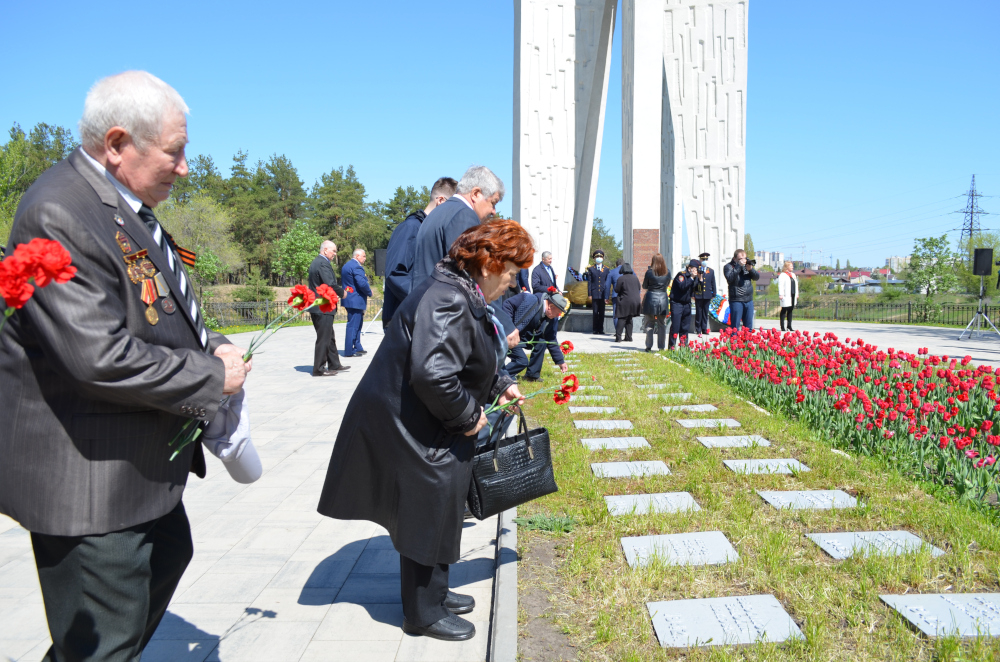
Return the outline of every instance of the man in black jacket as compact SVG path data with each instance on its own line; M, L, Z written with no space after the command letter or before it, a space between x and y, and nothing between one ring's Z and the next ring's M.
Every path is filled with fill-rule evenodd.
M695 281L694 296L696 308L695 331L699 336L709 333L709 306L712 300L716 295L716 288L715 273L707 265L707 260L710 254L706 252L699 255L701 266Z
M606 305L610 298L610 270L603 265L605 255L603 249L596 249L593 253L594 265L589 267L583 275L583 279L588 281L588 294L592 300L593 320L593 327L592 334L597 335L605 335L604 324Z
M314 353L313 376L332 376L351 367L342 365L337 348L333 325L336 309L328 313L321 313L317 307L310 308L310 314L317 336ZM331 262L336 256L337 248L334 242L327 240L322 243L319 254L310 265L308 273L308 287L314 291L320 284L326 284L334 290L339 298L343 299L344 291L338 283Z
M421 226L427 215L454 195L458 183L451 177L442 177L435 182L430 191L431 201L425 208L412 213L394 229L386 249L386 271L382 315L383 329L389 324L397 308L409 293L412 285L411 278L412 263L414 255L414 242Z
M736 331L743 325L752 331L754 311L753 298L754 281L759 280L759 273L754 269L755 261L748 261L745 250L737 248L731 262L726 264L723 269L728 286L729 294L730 324Z
M539 293L531 293L523 292L505 300L502 306L503 310L513 321L522 342L509 350L507 356L509 360L504 369L512 378L527 368L525 379L529 381L539 381L546 350L550 353L554 362L563 373L568 371L557 337L558 319L568 308L568 301L559 292ZM530 345L531 349L530 359L526 356L522 346Z

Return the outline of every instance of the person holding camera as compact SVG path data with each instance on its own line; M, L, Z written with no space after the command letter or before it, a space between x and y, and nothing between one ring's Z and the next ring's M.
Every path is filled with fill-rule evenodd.
M725 265L723 269L725 278L728 284L728 295L730 310L730 324L736 331L743 325L752 331L754 313L753 298L754 282L759 280L759 274L755 269L756 260L748 260L745 249L737 249L731 262Z
M677 274L673 281L670 292L671 328L668 349L673 350L678 343L682 345L687 345L691 319L691 303L693 299L694 289L701 265L698 260L691 259L686 272L682 271Z
M696 308L695 331L699 336L709 333L709 307L712 300L716 295L716 284L714 272L707 266L706 261L711 255L705 251L698 256L701 264L696 278L694 288L694 296Z
M790 260L783 263L783 269L778 278L778 285L779 303L781 307L779 317L781 331L793 331L792 326L792 313L798 299L799 288L797 278L793 271L793 264ZM787 320L787 330L786 327L786 318Z

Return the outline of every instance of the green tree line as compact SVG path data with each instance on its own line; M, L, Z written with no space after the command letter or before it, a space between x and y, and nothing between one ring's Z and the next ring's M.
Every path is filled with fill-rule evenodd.
M371 253L386 246L393 230L411 211L425 207L430 199L429 187L399 186L389 201L371 200L352 166L332 168L309 188L302 180L288 156L275 154L254 163L242 149L235 154L225 174L210 155L195 155L188 157L189 175L176 181L171 197L156 209L157 217L179 244L198 253L202 265L196 265L196 273L206 284L219 281L278 285L301 281L323 238L337 242L339 263L343 264L357 247ZM8 141L0 147L0 245L6 243L20 197L43 171L64 158L79 144L68 129L39 123L28 135L16 124L10 129ZM367 266L374 269L374 259Z

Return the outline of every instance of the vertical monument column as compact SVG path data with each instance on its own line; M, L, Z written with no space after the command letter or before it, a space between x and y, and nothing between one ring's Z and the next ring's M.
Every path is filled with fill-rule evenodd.
M553 268L564 286L567 265L579 270L586 265L591 233L608 84L608 71L617 4L615 0L578 0L575 4L551 0L515 0L515 67L513 180L511 184L514 217L534 236L537 250L553 252Z
M653 254L660 251L663 240L661 229L661 184L660 180L662 104L663 88L662 0L652 2L645 0L622 0L622 117L623 219L625 260L632 265L637 274L644 274ZM674 271L674 266L665 252L669 267Z

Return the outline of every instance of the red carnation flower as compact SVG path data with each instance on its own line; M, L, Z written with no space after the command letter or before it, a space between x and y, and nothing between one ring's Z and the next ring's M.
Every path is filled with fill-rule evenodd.
M35 238L27 244L18 245L13 257L19 257L25 261L25 269L29 277L33 277L38 287L45 287L51 280L60 283L64 283L71 279L77 271L76 267L71 266L72 259L69 252L57 241Z
M575 374L570 374L563 378L563 389L565 389L570 393L576 392L579 387L579 380Z
M317 297L314 302L318 304L321 312L326 313L332 312L340 300L334 290L329 286L325 284L320 284L316 290Z
M309 288L300 284L293 287L291 291L291 295L288 300L287 304L300 311L311 306L315 300L315 295Z
M354 291L354 289L352 287L348 286L344 288L346 293L353 293Z
M574 345L569 341L567 340L560 343L560 348L563 354L567 354L575 350Z
M570 392L565 389L566 388L561 388L556 391L554 395L554 402L559 405L565 404L570 401Z
M554 294L558 293L558 289L553 286L549 286L546 291L550 294Z

